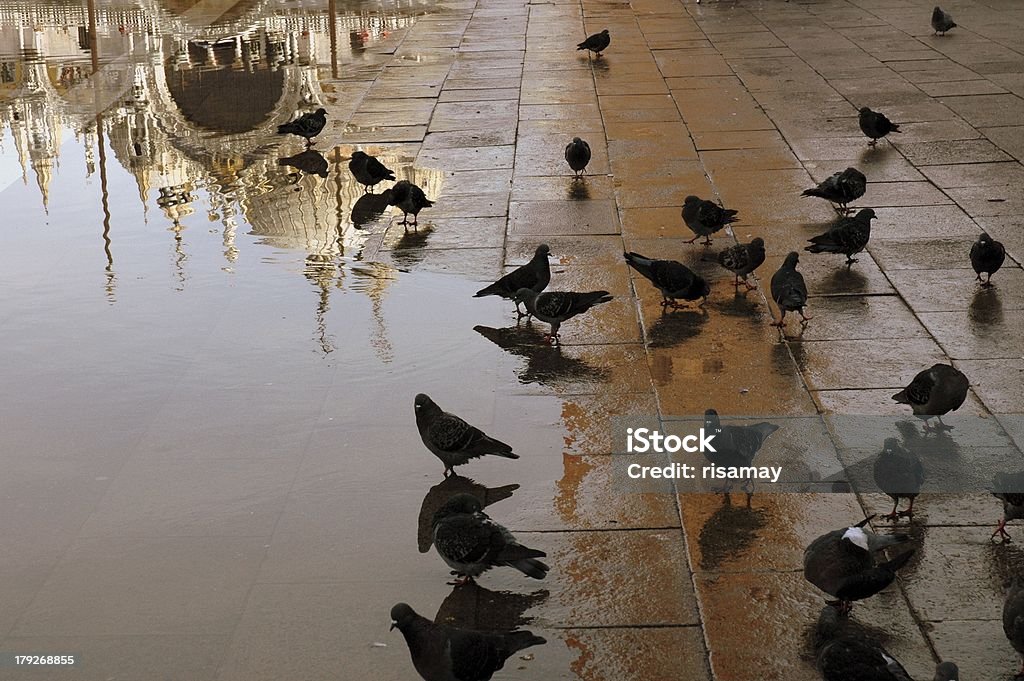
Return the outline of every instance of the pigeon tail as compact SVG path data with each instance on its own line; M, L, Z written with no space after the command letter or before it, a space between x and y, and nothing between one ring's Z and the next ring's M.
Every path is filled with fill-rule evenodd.
M514 453L512 447L505 443L485 435L481 444L488 445L488 454L494 455L506 458L515 459L520 458L519 455Z
M509 655L532 646L546 644L547 641L543 637L537 636L528 631L515 631L505 635L505 640L508 644Z
M634 252L624 252L624 257L628 265L634 269L643 276L649 280L653 278L653 274L652 270L653 260Z
M496 282L476 292L473 297L484 297L494 295L498 295L504 297L508 297L508 293L500 286L501 282Z
M544 579L550 569L548 565L534 558L525 558L508 564L528 576L535 579ZM543 556L547 555L542 552L539 553Z
M585 310L596 305L611 301L614 297L608 292L604 290L578 294L580 295L579 304L580 308Z

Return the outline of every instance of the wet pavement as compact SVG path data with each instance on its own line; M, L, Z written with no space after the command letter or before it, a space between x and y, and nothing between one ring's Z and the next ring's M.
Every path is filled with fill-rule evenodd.
M927 365L952 360L972 381L963 413L992 425L994 439L962 444L967 453L1021 461L1021 217L1024 7L966 0L950 8L960 26L944 38L930 35L929 4L919 0L536 2L513 0L244 3L227 8L167 1L127 5L4 3L0 10L0 171L6 220L0 233L3 402L0 435L0 652L75 653L74 670L0 668L1 679L410 679L414 675L402 637L388 630L390 605L405 600L424 615L482 630L528 627L549 641L512 659L496 679L816 679L808 636L822 597L800 574L803 547L818 534L888 509L882 495L826 493L808 469L799 494L625 493L616 478L609 417L660 418L668 427L710 406L730 415L907 415L888 398ZM1009 678L1018 663L1000 628L1001 581L1021 563L1018 547L988 542L1000 505L980 488L974 493L923 496L911 531L921 548L897 584L854 611L917 678L929 678L936 659L955 659L968 679ZM813 322L800 337L781 338L763 292L772 271L834 217L828 205L799 192L851 164L868 174L868 192L856 205L877 210L871 244L851 270L836 256L803 256ZM501 569L453 590L424 523L445 496L464 489L485 497L492 517L547 554L552 571L543 583ZM511 303L471 295L502 272L527 261L542 240L552 247L553 290L609 290L615 300L563 325L561 348L542 343L543 324L517 324ZM764 237L769 249L756 292L735 294L728 275L691 244L678 212L686 194L715 197L741 213L734 238ZM516 449L521 460L476 460L447 482L414 428L412 399L420 391ZM657 293L622 262L623 249L682 260L709 279L713 291L706 307L664 314ZM436 201L413 231L350 177L346 161L356 148L374 154ZM1010 256L989 290L977 288L966 252L982 229L1006 244ZM329 113L313 155L273 131L296 112L321 106ZM825 471L857 459L838 434L819 427L807 467ZM883 110L904 130L869 150L855 120L861 105ZM588 139L594 156L583 182L571 181L561 150L575 134ZM607 27L613 44L599 61L572 49L576 41ZM714 250L735 240L719 232Z

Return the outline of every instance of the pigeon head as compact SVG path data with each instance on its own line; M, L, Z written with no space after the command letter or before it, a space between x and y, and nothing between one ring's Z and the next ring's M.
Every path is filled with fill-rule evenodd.
M582 141L582 139L578 137L574 137L572 141L573 144L580 144Z
M885 439L883 447L883 453L891 454L897 451L901 448L898 439L889 437Z
M427 413L434 410L439 410L439 408L431 398L425 394L416 394L414 402L414 408L417 415Z
M701 297L706 299L710 294L711 290L709 285L705 279L698 277Z
M354 158L362 158L367 156L367 154L360 150L356 150L358 151L353 151L351 157Z
M958 681L959 677L959 670L957 665L953 662L945 661L936 666L934 681Z
M798 265L799 261L799 254L796 252L790 252L786 257L784 262L783 267L794 269Z
M483 507L480 501L476 496L466 493L461 493L453 496L434 513L432 525L436 525L441 520L450 516L472 514L482 511Z
M860 115L864 115L872 113L872 110L868 107L863 107L859 109L859 111Z
M417 617L417 613L406 603L399 603L392 607L390 614L391 620L391 630L398 628L401 630Z
M978 243L983 243L990 242L991 238L987 233L983 231L979 236L978 239Z
M720 422L718 412L714 409L707 409L704 414L704 424L706 429L716 431L720 430Z
M327 112L324 108L318 108L315 113L318 116L325 116Z
M750 245L758 249L764 250L765 244L763 238L757 237L751 241Z
M535 251L535 255L539 257L540 256L546 257L550 255L550 247L546 244L540 244Z
M877 216L876 215L873 209L867 208L859 211L855 217L860 221L869 221Z
M684 203L685 205L689 205L694 203L698 203L702 200L696 196L690 195L685 198Z
M605 29L600 32L604 35L608 35L609 34L609 30L607 29Z
M866 551L870 551L869 546L868 537L866 533L862 528L854 526L847 529L842 536L841 541L850 543Z

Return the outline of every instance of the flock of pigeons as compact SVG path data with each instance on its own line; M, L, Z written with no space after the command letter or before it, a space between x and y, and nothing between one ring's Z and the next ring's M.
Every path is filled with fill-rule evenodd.
M888 560L882 552L911 541L907 534L876 535L868 527L870 517L852 526L828 532L814 540L804 552L804 578L830 596L818 620L815 639L818 666L826 681L911 681L908 672L885 649L851 625L847 616L854 602L875 595L891 584L916 550L910 549ZM407 643L415 669L425 681L487 681L514 653L547 641L527 631L485 632L458 628L424 618L403 602L391 609L392 628L399 628ZM432 543L461 586L495 567L510 567L534 579L543 579L549 571L544 552L521 545L507 529L487 516L478 497L463 492L450 497L432 516ZM557 343L561 324L613 298L607 291L545 291L551 280L549 245L541 243L530 261L474 294L478 297L496 295L514 302L518 316L534 317L551 325L548 342ZM472 459L487 455L517 459L512 447L482 432L456 415L442 410L428 395L419 394L414 403L417 428L425 447L442 461L446 478ZM868 244L875 212L868 207L851 216L849 205L866 194L867 177L855 168L847 168L802 193L832 202L840 217L823 233L812 238L805 252L845 255L847 267ZM925 421L925 431L951 429L940 418L964 404L970 384L965 374L948 364L937 364L916 375L911 384L891 397ZM895 506L883 519L910 518L925 477L921 461L890 437L873 464L877 487L891 497ZM677 309L681 301L706 301L711 288L705 279L681 263L626 252L626 263L660 290L663 307ZM728 455L713 462L728 467L748 466L777 425L722 426L714 409L706 411L705 422L726 445ZM781 314L772 324L783 328L787 311L801 314L801 329L806 323L807 287L797 267L800 254L791 251L770 281L771 295ZM696 196L687 196L682 207L682 222L705 247L712 245L712 236L738 220L737 212ZM748 279L765 260L765 240L758 238L723 249L715 260L734 275L734 288L757 289ZM1009 541L1005 522L1024 517L1024 474L997 474L993 494L1003 502L1004 514L992 536ZM403 225L416 225L419 212L433 204L416 185L402 179L383 194L387 204L403 210ZM983 233L970 250L970 261L983 288L1006 259L1004 246ZM1024 582L1009 587L1003 614L1004 631L1014 648L1024 656ZM395 180L395 174L374 157L356 150L349 163L350 172L370 193L378 183ZM859 111L859 125L871 145L900 129L883 114L865 107ZM324 108L280 126L278 131L304 137L308 148L327 123ZM565 148L565 160L578 180L592 159L589 143L576 136ZM576 45L600 57L611 43L608 29ZM934 31L942 34L956 26L949 14L936 7L931 18ZM956 665L947 661L936 666L935 681L956 681L960 676ZM898 511L901 499L910 500L906 511Z

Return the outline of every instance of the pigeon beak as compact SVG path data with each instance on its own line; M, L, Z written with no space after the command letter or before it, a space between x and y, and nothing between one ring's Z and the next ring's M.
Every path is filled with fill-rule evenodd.
M393 631L397 626L397 622L396 621L392 621L390 627L389 626L389 631Z

